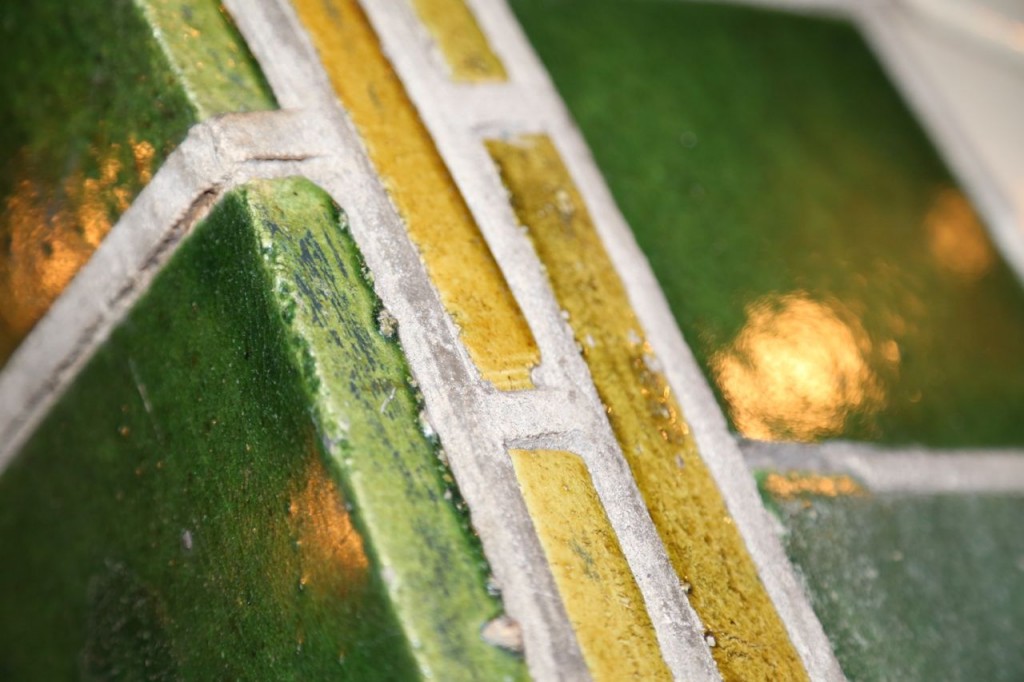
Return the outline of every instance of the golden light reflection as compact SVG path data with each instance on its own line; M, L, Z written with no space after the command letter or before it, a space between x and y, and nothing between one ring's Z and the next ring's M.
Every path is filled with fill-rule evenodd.
M362 537L354 527L338 487L318 454L315 450L311 455L303 487L292 495L288 510L301 559L301 574L298 578L300 590L310 589L333 594L344 594L366 577L369 564Z
M121 144L113 144L102 150L92 150L89 155L95 162L97 172L90 176L79 170L70 173L58 187L40 181L30 172L27 152L20 152L17 163L24 173L5 200L0 217L0 299L5 303L0 309L0 363L5 360L92 254L109 231L113 222L129 205L139 187L151 179L155 150L149 142L130 140L134 162L132 170L123 168Z
M825 475L797 472L790 472L786 474L771 473L767 476L764 483L764 488L772 495L777 498L786 500L804 496L834 497L863 495L867 493L858 482L848 475Z
M995 262L995 254L985 231L967 198L957 189L945 189L939 193L925 217L925 226L931 255L943 269L964 279L975 280L985 274Z
M746 324L729 348L712 356L712 369L730 406L737 427L746 437L763 440L811 440L841 432L848 416L853 411L869 412L878 410L884 402L884 392L867 359L872 347L862 327L838 306L815 301L803 291L779 297L767 297L748 307ZM896 364L899 360L898 353L884 348L887 359Z

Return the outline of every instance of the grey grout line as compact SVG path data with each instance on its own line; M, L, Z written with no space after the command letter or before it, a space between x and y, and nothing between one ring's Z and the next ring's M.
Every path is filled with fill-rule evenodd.
M560 310L546 285L546 277L529 241L523 238L505 189L482 142L467 127L457 125L463 113L461 101L451 102L439 93L451 92L451 86L429 57L429 44L419 38L420 24L406 3L364 3L367 14L380 34L383 46L432 137L533 332L541 353L541 366L535 372L535 380L545 386L567 386L580 380L565 373L574 371L566 366L562 358L575 356L575 342L567 326L561 323L549 324L550 320L559 318Z
M508 442L521 442L537 431L552 434L567 425L586 424L585 431L595 434L594 446L570 449L583 457L648 608L664 658L677 679L720 680L704 635L704 628L683 593L664 548L604 414L604 409L567 324L562 317L532 246L519 227L504 186L476 128L477 118L466 115L464 95L450 100L450 93L465 93L465 86L452 86L431 60L416 14L407 3L364 3L365 9L385 49L436 144L526 316L544 357L541 371L557 365L557 376L542 377L541 385L570 386L581 398L579 405L551 404L517 413L511 398L500 401L503 407L493 415L492 424L503 425ZM487 86L488 92L516 95L515 85ZM538 111L550 111L538 105L538 97L523 98Z
M1024 495L1024 450L991 450L977 449L944 451L921 447L888 448L859 443L835 441L820 444L774 443L743 441L739 445L751 470L800 471L827 474L847 474L859 480L872 492L885 493L930 494L1009 494Z
M193 127L181 145L170 155L144 190L117 222L90 259L21 344L0 372L0 473L90 357L147 286L179 242L222 192L251 176L276 176L294 173L296 160L316 155L316 147L294 131L302 131L301 117L289 112L264 112L223 116Z
M545 93L535 99L536 107L550 110L545 119L557 122L548 130L589 208L599 233L625 285L632 304L665 368L668 380L676 392L699 447L757 567L760 576L812 680L845 680L822 628L775 534L775 526L761 503L753 481L705 379L679 331L660 288L591 157L590 152L506 3L489 0L470 0L482 23L503 54L510 54L532 72L524 75L530 93Z
M373 275L376 292L399 324L399 335L412 371L423 395L429 420L442 439L448 460L503 593L507 613L522 624L527 664L535 678L543 680L589 680L589 675L515 480L500 431L494 428L493 417L479 408L495 390L479 378L458 338L457 330L442 306L402 223L367 158L360 139L333 94L319 66L311 74L305 63L313 48L289 5L272 0L243 4L237 0L227 6L245 10L235 13L236 21L274 89L284 83L307 102L332 124L324 142L352 166L347 172L337 168L337 158L310 163L305 175L325 188L348 213L351 230Z
M190 230L223 192L251 178L303 175L324 187L346 211L381 298L399 321L399 336L424 395L430 422L436 425L505 597L507 612L523 624L528 664L536 679L585 679L589 677L504 451L508 447L559 448L582 455L647 603L666 659L678 679L719 679L697 620L679 584L601 409L601 405L529 242L520 233L497 174L480 141L487 136L533 131L550 133L592 213L599 231L693 429L700 448L812 679L844 679L759 501L746 464L811 461L823 471L841 470L860 477L873 491L1020 491L1024 485L1023 459L1004 453L881 452L842 444L815 447L744 445L745 461L704 378L675 325L662 294L573 123L505 3L488 0L469 1L511 77L508 85L465 87L439 77L437 56L422 58L431 48L407 7L371 2L364 5L481 227L540 344L544 362L534 373L537 390L502 394L479 379L363 149L360 139L336 101L314 50L290 7L280 0L227 2L283 107L302 110L230 115L194 127L111 231L96 253L0 372L0 472L5 467L62 392ZM950 123L880 20L885 11L874 4L856 16L886 58L942 140L987 215L1001 214L1000 230L1017 225L1000 197L987 194L984 169L974 162ZM849 5L798 0L785 6ZM1018 243L1004 235L1003 251Z

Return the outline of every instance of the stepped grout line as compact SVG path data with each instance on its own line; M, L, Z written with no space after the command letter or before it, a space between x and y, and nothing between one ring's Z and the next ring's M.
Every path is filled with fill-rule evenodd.
M281 86L303 97L294 104L314 106L323 127L321 146L327 153L305 165L305 175L329 193L348 214L350 229L372 274L377 295L398 322L398 333L410 367L422 393L430 426L440 435L451 468L502 591L506 612L522 626L527 664L534 678L546 680L585 680L590 678L528 514L500 433L493 427L493 417L479 407L497 390L481 380L458 338L458 332L433 288L401 220L368 159L360 139L330 87L319 61L309 64L310 55L316 54L291 7L281 0L263 0L252 4L236 0L226 3L275 92Z
M294 173L301 159L315 156L317 147L302 135L301 115L277 111L226 115L195 125L105 237L97 250L20 345L0 372L0 473L4 469L92 355L145 290L185 236L225 191L250 177L278 177Z
M1024 494L1024 451L990 449L937 450L921 447L889 448L859 443L836 441L819 444L775 443L741 441L740 446L750 470L803 471L828 474L847 474L859 480L872 492L883 493L938 494Z
M470 0L497 51L527 66L516 81L530 92L541 92L532 105L548 110L547 119L555 122L549 132L592 213L599 234L625 285L632 304L656 352L666 368L666 376L677 395L701 453L750 552L763 582L811 679L820 680L845 680L826 635L775 534L774 524L761 503L756 487L708 384L676 325L664 296L594 162L583 139L506 3Z
M542 371L556 366L566 378L558 377L556 386L568 382L584 401L575 419L567 414L570 428L579 423L593 435L594 448L567 448L583 457L648 607L663 654L676 679L721 680L703 635L705 629L680 588L666 552L604 414L604 409L568 326L562 317L530 241L520 231L505 188L470 116L469 121L461 109L465 97L446 102L446 94L466 92L463 86L451 87L424 50L427 44L418 37L418 20L408 4L363 3L387 53L439 149L527 317L542 352ZM511 412L498 410L490 420L491 425L505 423L505 442L528 443L537 428L530 420L537 411L516 416ZM488 35L491 45L503 59L513 85L487 88L492 92L516 93L529 70L503 56L502 45ZM536 106L541 101L535 96L527 103L556 117L562 114L556 109ZM517 422L529 427L526 433L516 433ZM564 413L568 406L553 404L549 407ZM549 375L539 377L539 387L549 382ZM552 433L542 426L538 429L551 440ZM483 10L473 5L479 21Z
M541 365L533 371L537 387L567 387L579 384L579 371L565 365L561 359L576 354L576 346L570 329L560 320L560 309L546 285L546 276L529 240L524 238L508 199L508 194L481 139L463 121L468 116L475 120L464 106L464 97L449 101L442 93L470 93L477 87L451 83L429 54L431 44L415 13L407 3L363 3L364 9L380 38L383 47L433 140L530 327L541 354ZM517 87L504 84L479 86L490 92L516 93Z

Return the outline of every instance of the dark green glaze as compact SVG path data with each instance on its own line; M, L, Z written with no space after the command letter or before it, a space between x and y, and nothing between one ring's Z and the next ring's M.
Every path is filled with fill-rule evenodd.
M1024 534L1019 530L1024 508L1024 497L948 496L905 496L888 495L770 501L787 530L783 538L788 554L804 575L816 611L851 682L873 680L927 681L1017 681L1024 678Z
M420 432L419 411L400 348L377 331L378 302L364 279L360 257L328 197L302 179L254 183L229 195L195 231L92 360L0 479L0 679L418 679L428 667L436 680L522 678L523 661L483 643L478 631L501 607L485 590L486 567L449 495L450 478L437 459L437 445Z
M36 0L0 3L0 198L0 321L0 365L87 258L166 156L181 141L191 124L208 116L229 112L273 108L274 102L243 43L214 0L75 2Z
M1024 297L1019 284L993 251L945 167L855 30L846 24L748 9L668 1L578 0L513 0L512 4L575 117L666 294L676 319L736 427L757 438L811 440L830 437L951 446L1024 444Z

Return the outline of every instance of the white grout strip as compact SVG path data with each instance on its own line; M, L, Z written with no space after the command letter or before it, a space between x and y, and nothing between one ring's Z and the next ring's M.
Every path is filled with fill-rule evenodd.
M550 133L591 212L595 225L627 289L631 301L665 370L704 457L757 567L762 580L810 676L814 680L845 680L822 628L775 535L773 523L762 506L753 481L705 379L675 323L661 290L591 157L590 152L506 3L491 0L470 0L498 53L510 55L523 70L524 89L519 96L532 102L534 110L544 110L540 120L556 122Z
M4 470L24 442L124 314L130 309L182 238L207 211L222 192L256 174L262 177L294 174L296 161L316 155L316 146L303 136L304 127L301 116L286 111L225 115L193 127L181 145L167 159L150 182L112 228L95 253L20 345L0 372L0 473Z
M744 444L745 462L705 379L674 322L664 297L568 114L506 4L493 0L469 2L511 77L509 84L468 87L445 79L421 27L405 3L363 3L465 197L541 346L543 363L535 372L536 391L502 394L480 380L352 126L337 103L314 50L289 5L282 0L227 2L282 106L293 111L230 115L196 126L118 222L91 259L0 372L0 473L194 224L226 190L254 177L306 176L327 190L349 215L353 233L374 276L377 293L398 321L401 340L500 584L509 614L522 622L530 671L539 680L589 678L505 453L507 447L559 448L583 455L645 599L666 658L677 679L719 680L698 620L688 604L601 409L600 402L530 244L519 231L496 172L481 144L482 137L530 131L551 134L592 213L597 227L682 406L702 452L812 680L842 680L842 672L775 535L746 465L779 467L802 462L800 468L851 473L878 492L1019 492L1024 489L1024 457L1002 452L887 451L848 444L813 446ZM855 14L988 218L998 243L1018 273L1024 272L1024 251L1012 207L991 188L988 176L886 25L886 7L874 2L863 10L843 1L752 2L830 13L843 6Z
M395 209L371 165L353 125L335 99L317 59L315 69L308 65L314 50L289 4L272 0L242 3L236 0L227 4L235 13L235 19L274 90L288 89L290 106L313 107L328 127L321 144L333 156L308 164L303 173L330 193L347 213L353 235L373 276L376 292L399 325L399 335L411 369L422 392L430 422L440 436L451 467L502 592L507 613L522 625L527 663L534 678L544 680L584 680L590 677L518 488L501 430L494 427L500 420L484 408L496 391L479 377L435 291ZM554 379L561 377L557 365L552 365Z
M818 444L778 443L747 441L739 443L751 470L803 471L827 474L847 474L859 480L871 491L881 493L936 494L1024 494L1024 451L1004 450L966 450L938 451L924 447L904 448L887 448L857 443L836 441Z
M466 86L450 84L430 56L430 45L413 10L407 3L363 3L385 49L439 149L521 307L542 352L543 364L534 376L540 386L563 387L577 400L538 408L526 399L509 396L488 401L498 407L489 421L493 429L502 431L507 442L524 443L537 434L548 436L573 425L590 436L588 443L569 449L583 457L591 473L595 487L647 605L664 658L677 679L720 680L704 635L704 628L690 606L604 414L604 409L567 324L563 319L532 246L519 227L505 188L477 130L479 110L487 110L487 120L500 128L500 104L516 100L540 116L561 113L547 106L539 88L528 96L512 83L487 86L481 90L499 102L486 104L486 95L468 98ZM521 63L505 62L514 79L526 74ZM492 48L502 49L492 36Z

